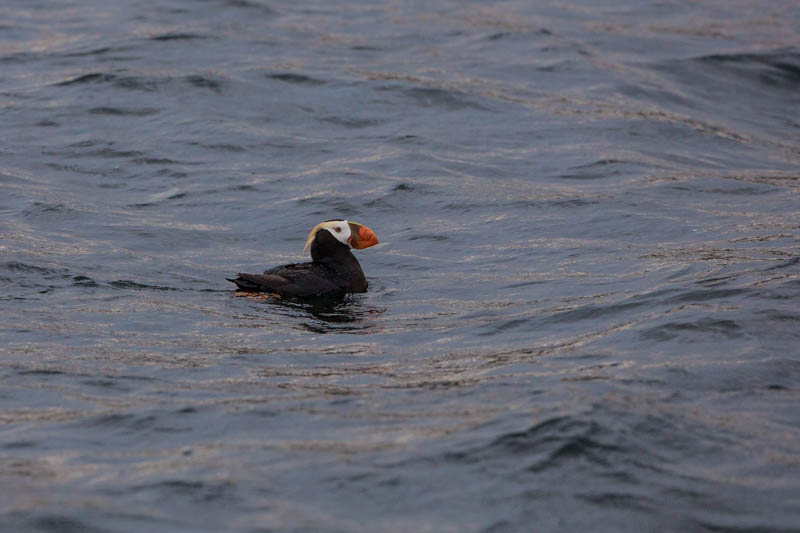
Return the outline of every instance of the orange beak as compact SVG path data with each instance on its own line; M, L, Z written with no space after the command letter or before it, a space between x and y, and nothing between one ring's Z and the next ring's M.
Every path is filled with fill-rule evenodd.
M351 230L350 244L353 249L363 249L378 244L378 239L372 230L367 227L357 223L349 222Z

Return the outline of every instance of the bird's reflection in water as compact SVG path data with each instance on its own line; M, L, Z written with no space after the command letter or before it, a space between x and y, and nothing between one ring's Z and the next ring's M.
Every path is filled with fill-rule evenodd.
M311 302L282 302L278 305L290 306L313 317L313 320L302 322L303 327L315 333L354 332L373 332L376 325L375 317L383 313L385 309L372 306L367 306L357 297L350 297L343 299L318 300Z
M261 300L274 310L279 309L281 315L301 319L300 326L315 333L334 333L338 332L357 333L374 332L377 325L375 318L385 312L384 308L366 305L362 296L350 295L344 298L320 298L300 301L280 298L265 297L261 295L257 299Z

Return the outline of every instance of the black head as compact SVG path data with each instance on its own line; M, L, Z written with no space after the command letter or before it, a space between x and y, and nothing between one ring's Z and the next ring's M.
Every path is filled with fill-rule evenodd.
M339 241L330 231L323 230L317 231L310 245L310 250L312 261L319 262L326 262L330 260L341 260L353 256L350 250L350 246Z

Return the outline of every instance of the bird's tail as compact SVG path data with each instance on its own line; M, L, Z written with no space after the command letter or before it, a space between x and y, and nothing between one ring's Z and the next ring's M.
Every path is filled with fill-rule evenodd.
M237 278L233 279L229 278L225 278L236 285L239 290L256 291L260 289L260 286L255 282L251 280L247 279L246 274L239 274Z

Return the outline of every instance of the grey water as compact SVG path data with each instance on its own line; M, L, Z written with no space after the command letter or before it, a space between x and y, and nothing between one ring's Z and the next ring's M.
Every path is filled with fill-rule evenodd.
M0 17L0 530L57 532L198 531L800 531L800 4L794 1L452 1L416 2L241 0L102 2L95 0L3 0ZM325 305L236 297L225 277L301 260L304 240L314 224L343 217L372 227L382 244L356 252L370 283L369 292Z

